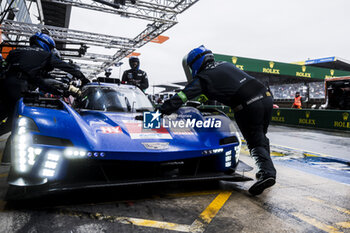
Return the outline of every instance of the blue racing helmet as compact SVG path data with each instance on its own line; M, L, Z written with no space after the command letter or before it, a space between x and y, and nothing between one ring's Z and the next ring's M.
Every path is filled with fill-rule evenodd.
M190 51L187 57L187 64L191 69L193 78L197 73L198 73L201 68L206 62L210 60L214 60L214 57L211 51L207 49L202 45Z
M56 47L55 41L54 41L52 37L48 35L43 33L37 32L37 33L30 37L30 45L34 45L35 44L39 46L45 50L46 51L51 52L52 49Z

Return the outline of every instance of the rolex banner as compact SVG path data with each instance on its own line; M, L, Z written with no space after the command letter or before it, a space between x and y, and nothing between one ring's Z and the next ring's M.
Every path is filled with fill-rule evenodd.
M323 68L308 66L285 63L265 60L261 60L241 57L215 54L215 59L218 61L224 61L232 63L238 68L244 71L278 75L284 75L296 77L318 79L323 79L335 77L346 76L350 75L350 71L344 71L332 69Z
M332 129L350 131L350 111L344 110L346 111L334 110L312 110L308 109L304 110L292 109L285 109L281 108L279 109L273 109L273 112L271 122L272 123L301 126L318 128L323 129Z

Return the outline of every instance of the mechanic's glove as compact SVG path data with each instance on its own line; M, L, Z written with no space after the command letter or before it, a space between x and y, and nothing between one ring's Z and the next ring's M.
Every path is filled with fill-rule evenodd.
M87 84L90 83L90 80L88 79L84 76L84 77L80 79L82 83L82 87L83 86Z
M77 96L81 95L81 93L80 89L73 86L74 85L69 85L68 92L72 94L73 96Z
M165 101L159 108L158 106L156 110L159 110L160 113L162 113L162 118L163 116L164 115L169 115L175 111L178 110L172 106L172 102L169 100Z

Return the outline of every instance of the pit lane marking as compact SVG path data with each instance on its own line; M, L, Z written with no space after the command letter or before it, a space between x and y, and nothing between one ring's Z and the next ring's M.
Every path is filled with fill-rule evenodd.
M58 212L62 215L65 215L82 218L83 217L92 219L97 220L103 220L115 223L128 224L139 226L156 228L160 229L177 231L182 232L199 233L203 233L208 225L216 215L230 197L232 192L225 191L218 194L216 197L199 216L191 225L180 224L168 222L136 218L126 217L120 217L104 215L100 213L94 213L82 212L67 210L61 210ZM199 192L194 192L187 196L192 196L203 193ZM215 194L209 191L204 193L208 194Z
M0 178L3 178L8 176L8 173L2 173L4 174L0 174Z
M218 194L222 191L217 190L215 191L210 191L194 192L183 193L169 194L165 195L168 197L175 197L179 198L184 197L190 197L194 196L207 195Z
M315 219L297 212L293 212L292 215L305 222L323 231L330 233L340 233L339 229L329 225L323 223Z
M320 203L328 207L336 210L343 213L350 215L350 210L345 209L345 208L334 205L327 204L325 201L312 197L307 197L308 200L315 202Z
M230 192L226 191L219 194L210 204L199 216L191 225L191 232L196 233L200 233L204 232L206 227L212 220L223 206L229 198L231 196L232 192Z
M336 223L336 225L342 228L346 229L350 229L350 222L338 222L340 223Z

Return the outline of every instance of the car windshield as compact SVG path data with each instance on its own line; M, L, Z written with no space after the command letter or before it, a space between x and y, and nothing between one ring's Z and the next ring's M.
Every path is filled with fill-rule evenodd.
M76 108L82 109L97 110L103 111L126 112L132 112L136 111L140 112L145 111L152 111L154 110L153 106L149 100L143 92L137 88L133 88L106 86L90 86L83 90L81 97L76 102Z

